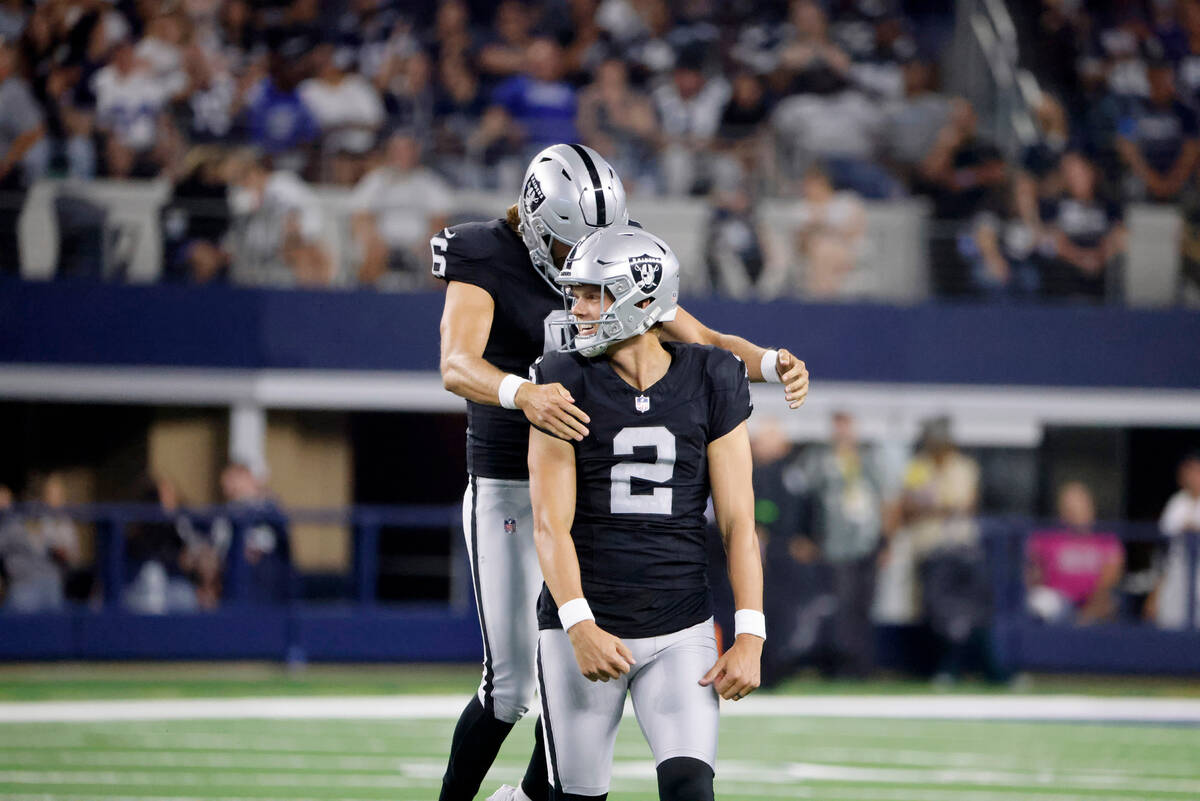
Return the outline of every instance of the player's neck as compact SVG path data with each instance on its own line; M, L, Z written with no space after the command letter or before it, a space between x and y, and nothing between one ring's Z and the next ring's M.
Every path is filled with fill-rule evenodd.
M657 334L648 332L608 347L607 354L616 374L627 383L640 391L644 391L664 377L671 364L671 355L662 345Z

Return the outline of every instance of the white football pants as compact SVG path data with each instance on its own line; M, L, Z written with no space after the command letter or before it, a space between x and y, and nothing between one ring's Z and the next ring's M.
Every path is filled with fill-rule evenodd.
M718 659L713 619L668 635L623 640L637 662L620 680L590 682L580 671L567 633L560 629L540 631L538 650L538 673L541 694L543 730L550 780L559 792L589 796L604 795L609 789L615 740L628 690L639 725L652 750L656 765L675 757L692 757L714 767L718 740L718 697L713 686L701 687L698 682Z
M483 676L478 692L479 701L498 720L512 723L520 719L531 706L536 681L535 666L538 632L536 606L543 582L533 538L532 512L528 481L496 479L470 476L463 504L463 523L484 647Z

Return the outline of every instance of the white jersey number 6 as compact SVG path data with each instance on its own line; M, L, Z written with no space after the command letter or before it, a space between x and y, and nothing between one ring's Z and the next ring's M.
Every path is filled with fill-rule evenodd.
M614 466L611 471L611 514L635 514L670 515L672 511L672 489L668 487L656 487L651 493L634 495L632 491L632 479L636 478L653 483L664 483L672 479L676 455L676 439L667 428L660 426L648 427L630 427L622 429L613 439L614 455L633 455L635 447L653 447L656 451L655 462L623 462Z

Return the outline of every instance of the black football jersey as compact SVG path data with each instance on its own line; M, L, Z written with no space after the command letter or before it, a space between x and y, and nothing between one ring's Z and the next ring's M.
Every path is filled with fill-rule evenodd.
M708 346L663 342L674 358L665 376L644 392L623 381L606 358L588 359L578 354L549 353L534 363L533 374L538 383L562 382L591 420L587 438L574 443L577 482L575 515L571 532L579 562L583 589L599 626L618 636L635 638L664 635L703 621L712 614L704 517L710 492L706 447L747 419L752 410L746 366L731 353ZM545 586L538 604L540 628L560 628L556 605Z
M550 340L564 329L549 323L567 316L562 296L536 270L520 237L501 218L487 222L469 222L449 228L432 238L433 275L448 282L455 281L476 285L489 293L494 301L494 315L483 357L497 368L525 377L533 360L558 345ZM522 412L468 401L467 459L469 472L477 476L502 479L527 479L528 423Z

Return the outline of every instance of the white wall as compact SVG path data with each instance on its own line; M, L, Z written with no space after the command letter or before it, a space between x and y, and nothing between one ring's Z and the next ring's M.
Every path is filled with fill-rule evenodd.
M106 208L114 229L122 233L121 245L130 255L129 281L154 282L161 271L162 242L159 233L158 210L170 193L165 181L100 181L85 182L41 181L31 190L20 222L22 274L34 280L52 277L58 251L53 200L61 192L73 192ZM916 302L929 296L926 232L928 214L925 202L916 199L869 204L866 242L860 260L855 298ZM1179 271L1180 215L1174 207L1133 205L1126 210L1130 235L1125 284L1129 304L1147 307L1170 305L1174 300L1175 284ZM698 199L631 197L630 215L673 246L683 267L683 292L706 293L708 282L704 250L710 213L706 204ZM326 212L325 235L335 262L338 283L347 284L356 267L349 237L347 190L323 187L316 190ZM793 201L764 201L759 215L774 244L789 254L796 211ZM458 211L501 216L512 200L507 195L461 191L454 196Z

